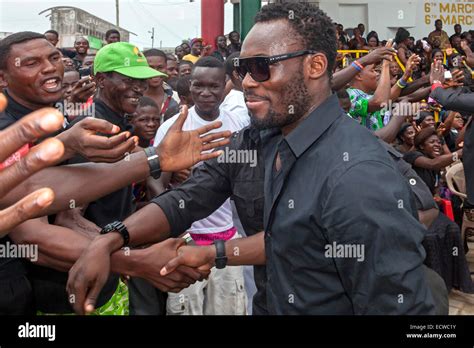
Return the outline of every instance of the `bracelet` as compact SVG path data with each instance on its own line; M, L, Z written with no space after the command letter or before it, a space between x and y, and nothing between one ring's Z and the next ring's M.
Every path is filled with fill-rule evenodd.
M435 90L435 89L439 87L443 88L443 87L442 83L438 80L434 80L431 87L431 92Z
M396 84L400 89L403 89L407 87L408 85L408 83L401 78L401 79L398 80Z
M355 61L354 61L351 63L351 67L352 66L359 72L364 68L359 62Z

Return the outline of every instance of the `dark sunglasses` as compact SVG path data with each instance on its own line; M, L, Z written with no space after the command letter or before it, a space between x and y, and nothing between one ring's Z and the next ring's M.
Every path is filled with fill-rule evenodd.
M318 52L311 50L306 50L302 51L298 51L279 55L271 56L259 56L244 58L239 58L234 61L235 68L241 79L244 79L247 73L257 82L262 82L266 81L270 79L270 65L277 63L277 62L301 56L309 54L313 54Z

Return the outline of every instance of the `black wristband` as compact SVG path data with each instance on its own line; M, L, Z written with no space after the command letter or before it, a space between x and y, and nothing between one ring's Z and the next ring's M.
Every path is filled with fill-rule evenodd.
M215 264L217 269L222 269L226 267L227 263L227 259L225 251L225 241L223 240L216 240L212 243L215 245L216 249L216 255Z
M115 231L121 234L122 237L124 241L123 247L127 246L129 244L129 240L130 238L129 233L125 225L120 221L115 221L111 223L106 225L100 232L101 235L109 233Z
M156 149L152 146L149 147L144 149L147 159L150 170L150 174L154 179L158 179L161 175L161 169L159 157L156 152Z

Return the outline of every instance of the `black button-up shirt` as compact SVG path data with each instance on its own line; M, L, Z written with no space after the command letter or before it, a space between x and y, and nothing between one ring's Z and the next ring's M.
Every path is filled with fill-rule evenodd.
M261 150L261 143L258 130L247 127L233 134L229 145L222 149L228 151L254 151L257 157L256 165L249 163L230 163L214 159L204 162L193 170L189 179L179 186L156 197L152 201L160 206L166 215L171 227L171 235L177 237L188 229L193 222L205 218L217 209L230 197L234 200L238 214L247 236L263 231L263 206L264 202L263 191L264 168ZM265 287L266 278L265 271L265 266L254 266L254 276L258 291L253 300L253 314L266 314Z
M425 252L421 243L426 229L418 222L415 202L408 183L397 170L395 164L373 135L347 116L340 107L336 95L331 95L285 138L278 129L263 132L262 138L265 166L265 205L264 220L267 275L267 305L270 314L434 314L434 302L422 269ZM275 160L278 151L282 165L279 173L275 173Z

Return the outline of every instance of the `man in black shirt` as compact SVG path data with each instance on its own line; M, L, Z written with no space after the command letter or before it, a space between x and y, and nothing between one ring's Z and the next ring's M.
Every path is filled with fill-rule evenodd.
M311 6L300 4L273 4L263 8L255 25L244 42L238 67L244 80L244 88L254 124L261 128L274 128L262 133L263 159L265 166L264 191L266 195L264 208L265 246L262 232L244 239L239 247L239 264L267 264L267 309L272 314L412 314L419 313L430 314L435 312L434 301L428 286L422 264L425 255L421 243L425 230L417 220L415 204L408 185L397 171L395 165L375 138L348 118L339 107L335 96L331 96L329 80L331 65L335 58L335 38L330 19ZM87 306L94 303L95 294L102 285L95 281L89 294L84 294L79 275L102 269L106 264L101 259L121 246L120 235L98 237L71 270L68 287L71 294L82 294L74 310L82 313ZM167 223L165 209L150 204L125 221L132 244L139 244L153 235L158 240L175 229ZM245 62L255 56L261 56L263 50L285 61L276 66L265 66L265 62ZM294 27L288 19L290 9L295 14ZM236 255L226 252L227 260L231 264ZM211 268L214 259L211 255L206 261ZM391 183L387 185L380 181L380 176ZM226 245L226 251L233 245L230 240ZM222 267L222 252L219 256ZM309 46L311 51L303 50Z

